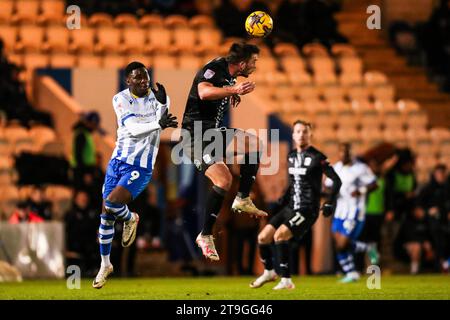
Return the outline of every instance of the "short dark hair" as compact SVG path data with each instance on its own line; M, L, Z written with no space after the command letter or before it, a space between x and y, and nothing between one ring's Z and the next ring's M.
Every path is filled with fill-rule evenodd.
M298 124L301 124L307 127L309 127L309 128L311 131L313 127L311 123L304 120L299 119L297 120L293 123L293 127L294 126Z
M234 64L244 61L248 61L251 57L253 54L257 54L261 51L260 50L256 45L244 43L245 42L240 42L242 43L233 43L230 48L227 56L226 57L227 62Z
M126 66L125 71L125 76L128 77L133 70L141 68L146 68L145 65L140 62L134 61L133 61Z

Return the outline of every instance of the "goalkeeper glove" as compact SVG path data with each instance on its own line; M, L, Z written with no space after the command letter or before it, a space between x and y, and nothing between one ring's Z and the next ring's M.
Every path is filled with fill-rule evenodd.
M329 217L333 215L336 208L336 204L337 203L328 201L326 202L325 202L322 208L322 212L325 217Z
M169 127L176 128L178 124L176 117L171 114L168 113L168 109L166 109L166 110L159 121L159 124L162 130Z
M162 104L166 104L167 100L167 97L165 89L163 85L159 83L156 83L156 85L158 89L156 92L153 87L152 89L151 87L152 92L154 93L155 97L159 103L160 102Z

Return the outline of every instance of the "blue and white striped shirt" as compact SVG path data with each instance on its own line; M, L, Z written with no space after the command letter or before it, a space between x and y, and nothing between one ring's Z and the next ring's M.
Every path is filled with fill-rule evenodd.
M148 95L141 97L137 97L131 93L129 88L120 92L113 97L113 106L116 114L118 127L116 145L112 155L112 159L117 159L129 164L145 168L149 168L153 169L155 163L159 145L161 129L158 123L163 113L169 108L170 102L169 97L167 97L167 102L164 106L156 100L154 93L150 90ZM133 135L131 128L134 124L148 124L149 130L145 133Z

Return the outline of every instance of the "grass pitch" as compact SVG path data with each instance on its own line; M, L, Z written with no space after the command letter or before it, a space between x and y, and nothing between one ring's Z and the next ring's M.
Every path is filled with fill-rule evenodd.
M359 282L350 284L340 284L337 277L329 276L318 276L294 277L293 280L296 285L296 290L272 291L273 286L277 283L269 283L258 289L249 289L249 284L254 278L244 277L175 278L141 278L127 279L111 278L103 288L99 290L91 288L91 279L82 279L80 289L68 289L65 280L26 280L21 283L0 283L0 299L7 299L46 300L50 299L89 300L156 300L160 299L171 300L230 300L288 300L331 299L343 300L350 299L363 300L386 299L390 300L409 299L418 299L422 300L431 299L450 300L450 276L440 275L400 276L381 276L381 289L368 289L366 285L367 277L363 277Z

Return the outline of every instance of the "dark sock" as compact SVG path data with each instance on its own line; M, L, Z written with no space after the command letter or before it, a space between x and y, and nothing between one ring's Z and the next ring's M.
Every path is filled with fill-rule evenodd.
M207 200L206 206L204 214L204 226L202 232L203 235L212 235L212 229L219 214L224 198L226 191L214 185Z
M275 243L277 249L280 267L281 272L281 276L284 278L290 278L289 259L289 241L280 241Z
M264 268L267 270L273 270L273 262L272 255L271 244L259 244L259 248L261 260L264 265Z
M240 167L240 182L239 189L237 195L240 199L248 197L253 184L256 178L257 173L259 168L260 154L255 152L253 153L245 153L244 163Z

